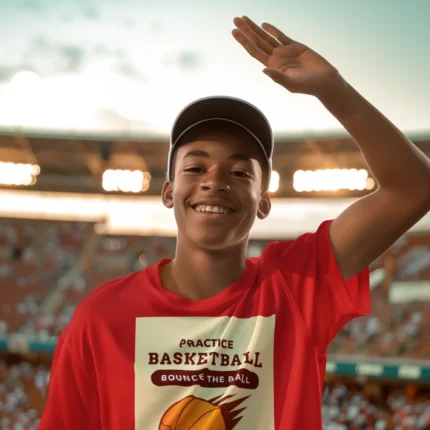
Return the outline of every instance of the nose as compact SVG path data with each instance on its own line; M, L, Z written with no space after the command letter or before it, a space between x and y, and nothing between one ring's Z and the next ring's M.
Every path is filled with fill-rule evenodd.
M228 180L228 176L224 173L218 170L205 174L202 178L200 185L201 190L204 191L220 192L221 191L230 191L230 186Z

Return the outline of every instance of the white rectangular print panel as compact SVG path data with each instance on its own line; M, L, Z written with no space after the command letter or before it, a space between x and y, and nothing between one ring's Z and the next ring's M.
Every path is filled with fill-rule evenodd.
M135 368L135 430L274 430L273 367L275 316L242 318L224 316L220 317L155 317L137 318L136 325Z

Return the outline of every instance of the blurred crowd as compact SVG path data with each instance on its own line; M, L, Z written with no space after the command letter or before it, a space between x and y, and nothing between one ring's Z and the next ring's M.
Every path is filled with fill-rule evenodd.
M0 335L19 332L31 335L36 334L44 338L48 334L36 329L37 316L40 315L41 304L50 292L57 287L59 282L66 273L70 272L79 260L81 251L89 235L93 229L91 224L83 223L59 223L43 221L8 220L0 222Z
M329 352L333 354L339 354L372 357L405 357L417 359L428 359L430 355L430 307L424 303L401 304L393 305L388 303L386 298L380 297L376 291L372 296L373 311L369 316L358 318L352 321L344 327L329 347Z
M348 388L342 383L331 386L326 386L323 395L322 413L324 430L430 430L430 397L420 396L410 400L402 389L393 390L384 398L380 395L372 400L359 388Z
M23 361L15 365L8 366L4 360L0 360L0 430L36 430L44 407L49 379L49 367L42 365L33 365L27 362Z
M330 345L329 353L371 357L405 357L413 359L430 359L430 310L428 293L430 282L430 235L418 236L404 237L394 245L372 265L371 280L373 274L377 280L371 292L372 310L369 315L355 319L346 325ZM393 288L397 285L401 286L397 292L397 296L403 296L403 300L393 300ZM412 299L417 290L420 294ZM383 276L377 275L383 272Z

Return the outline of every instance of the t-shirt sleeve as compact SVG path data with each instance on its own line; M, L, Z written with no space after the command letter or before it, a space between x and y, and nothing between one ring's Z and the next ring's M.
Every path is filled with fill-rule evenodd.
M369 279L369 272L368 268L348 280L344 281L336 262L329 238L329 229L332 221L326 221L321 224L316 232L304 234L292 242L276 242L269 245L262 256L265 265L271 268L272 273L281 278L280 282L289 298L294 302L297 310L301 315L317 348L321 352L325 352L329 344L344 325L354 318L368 314L371 309Z
M96 430L101 429L100 419L99 400L95 371L90 348L87 343L87 337L78 323L73 320L59 338L55 351L51 371L47 402L39 426L40 430L76 429L85 430Z

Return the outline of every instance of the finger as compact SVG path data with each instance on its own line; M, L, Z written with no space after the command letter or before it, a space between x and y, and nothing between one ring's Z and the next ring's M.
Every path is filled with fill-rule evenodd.
M282 72L276 69L270 68L266 68L264 69L263 70L263 74L264 73L268 76L275 82L280 85L292 92L296 92L298 91L294 82L291 78Z
M263 64L268 65L269 55L259 48L242 34L239 30L235 29L232 32L233 36L245 49L251 56L255 58Z
M268 43L274 48L280 46L280 43L274 38L255 23L249 18L246 16L242 16L242 20L259 36Z
M274 26L268 23L263 23L261 27L283 44L286 45L290 44L294 42L294 40L290 38Z
M276 69L270 68L266 68L264 69L263 70L263 74L264 73L277 83L281 84L284 83L286 75L285 77L284 73Z
M240 18L234 18L234 22L238 29L250 40L258 47L262 50L269 55L271 54L274 47L267 42L256 33L245 21Z

